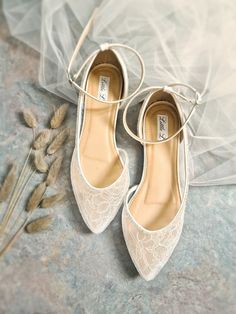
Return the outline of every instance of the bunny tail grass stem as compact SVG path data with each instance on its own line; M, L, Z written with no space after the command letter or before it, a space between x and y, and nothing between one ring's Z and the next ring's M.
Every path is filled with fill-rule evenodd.
M7 211L4 217L3 218L2 224L0 226L0 233L3 233L8 225L11 217L13 213L15 208L19 201L24 191L30 180L35 172L34 170L32 173L30 168L28 175L25 174L25 179L22 183L18 190L16 195L15 196L13 202L11 202L11 203L7 209Z
M20 220L22 215L25 211L23 210L19 212L14 222L11 227L12 230L14 230L15 226L17 226ZM24 191L33 175L34 175L35 171L33 171L30 175L25 183L24 187L22 191L22 195Z
M26 211L22 210L18 213L18 214L10 229L13 230L15 229L21 220L22 214Z
M35 141L36 135L35 128L32 129L33 135L33 143Z
M8 251L20 236L22 233L25 227L29 221L31 214L24 220L24 222L23 223L17 231L12 237L10 240L3 248L0 252L0 258Z
M11 198L9 204L9 208L13 202L18 192L19 186L20 188L21 183L24 178L25 172L26 167L32 151L32 149L31 147L27 155L21 171L16 184Z
M3 233L8 224L10 219L19 200L32 176L35 172L34 170L30 175L26 172L26 168L33 149L30 146L30 149L27 155L25 160L21 171L16 184L6 212L0 224L0 236L2 232ZM33 138L33 142L34 142L36 135L35 131L35 127L32 128ZM31 170L31 168L29 172L30 174Z

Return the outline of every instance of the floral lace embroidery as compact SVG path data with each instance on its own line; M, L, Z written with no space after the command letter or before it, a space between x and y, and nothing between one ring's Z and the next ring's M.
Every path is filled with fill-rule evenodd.
M123 211L122 223L123 225L123 231L125 239L129 252L134 263L139 272L144 276L147 277L151 275L156 276L169 259L173 251L179 240L182 230L184 218L184 204L182 204L182 209L167 227L156 231L146 231L136 224L132 218L129 212L126 204Z
M122 173L120 177L111 185L105 188L98 189L93 187L87 183L83 175L78 163L76 165L75 163L77 159L73 157L74 169L78 172L73 174L75 178L74 182L72 182L74 193L81 213L85 221L89 227L95 228L99 228L104 225L108 225L115 216L118 210L122 204L129 187L129 179L128 162L126 154L121 151L124 156L124 168Z

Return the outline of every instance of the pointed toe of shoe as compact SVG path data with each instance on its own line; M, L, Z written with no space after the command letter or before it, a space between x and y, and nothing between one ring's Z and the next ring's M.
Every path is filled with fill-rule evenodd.
M183 219L181 216L179 220L174 221L166 228L155 231L146 230L146 229L139 225L138 225L129 212L126 205L123 210L122 217L122 225L124 237L129 253L134 264L141 277L147 281L150 281L154 279L165 265L169 259L179 240L182 229Z
M149 252L150 247L147 246L150 244L148 240L146 244L146 241L143 236L140 232L142 230L134 230L136 229L132 222L127 219L123 211L122 220L122 225L124 237L129 254L133 263L139 274L144 280L149 281L153 280L157 275L159 273L160 269L159 263L153 263L152 260L153 259L151 250Z
M123 199L125 195L125 191L119 191L122 192L115 196L109 192L101 191L94 191L90 195L82 193L81 194L81 190L78 194L77 202L79 209L84 221L89 229L95 234L99 234L103 232L109 225L116 215L123 202Z
M109 201L107 202L101 202L99 196L97 198L94 194L92 198L85 198L81 195L80 194L78 206L83 219L85 223L90 230L92 232L95 234L99 234L103 232L108 226L114 218L121 205L122 204L117 204L111 208L111 206L109 206Z
M103 232L106 229L110 222L110 219L107 223L106 221L102 223L94 223L91 221L85 219L83 215L83 218L88 228L91 232L95 234L99 234Z
M77 159L75 154L72 159L71 168L71 180L74 193L77 204L84 221L90 230L94 233L98 234L104 231L116 215L123 202L125 196L128 190L129 184L129 178L128 163L126 162L122 173L118 179L111 185L107 187L103 188L97 188L90 185L85 178L81 170Z
M151 272L151 271L148 273L143 273L140 271L138 271L141 277L146 281L151 281L155 279L159 272L160 271L155 271Z

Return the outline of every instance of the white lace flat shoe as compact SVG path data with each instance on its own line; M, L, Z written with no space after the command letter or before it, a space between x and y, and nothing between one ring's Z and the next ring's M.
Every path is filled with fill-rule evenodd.
M124 111L123 121L127 132L135 139L143 144L144 154L144 161L142 179L138 186L131 188L127 196L123 210L122 217L122 224L125 241L132 260L140 275L147 281L154 279L167 262L178 242L182 231L189 181L188 176L187 139L186 128L183 128L189 120L196 106L199 102L199 96L195 90L191 87L189 88L196 93L197 98L192 101L193 107L184 123L182 111L177 100L178 96L185 100L188 100L183 96L176 92L170 87L164 88L147 88L146 91L151 91L148 96L144 101L139 114L138 129L138 135L134 134L127 125L126 119L128 107L133 100L131 99Z
M78 43L70 63L68 70L68 74L70 82L79 93L77 116L77 125L75 147L71 164L71 181L75 197L82 216L89 229L95 233L101 233L109 224L112 221L121 205L128 190L129 184L128 158L125 152L117 148L115 135L118 111L123 102L133 96L138 90L143 82L144 72L144 67L143 62L139 54L133 49L125 45L119 44L103 44L86 59L80 70L73 73L73 64L78 53L80 47L91 25L87 26ZM135 92L128 96L128 78L125 64L123 59L116 48L121 48L126 49L134 53L139 60L141 65L142 75L138 88ZM78 79L81 74L83 70L83 77L79 86Z

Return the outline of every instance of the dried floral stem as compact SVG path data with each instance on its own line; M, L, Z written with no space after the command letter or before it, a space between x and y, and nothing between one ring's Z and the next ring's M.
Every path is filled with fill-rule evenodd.
M21 211L20 211L15 220L14 223L13 223L11 228L14 229L15 227L19 222L22 215L22 213L26 212L23 210ZM22 189L22 193L23 195L24 191L33 175L34 175L35 171L33 171L30 175L25 183L24 188Z
M32 175L27 180L26 175L26 168L30 157L32 152L32 147L30 147L30 149L27 155L21 171L16 184L11 198L5 215L4 215L3 219L4 221L6 216L6 224L7 224L13 212L15 207L20 199L21 191L23 194L25 187ZM33 134L33 142L35 139L35 129L37 125L37 120L30 110L27 110L23 111L23 116L26 123L32 130ZM26 180L26 182L24 185L24 180ZM5 225L4 229L7 226Z
M5 246L0 252L0 257L4 255L11 247L19 237L27 224L28 224L30 218L33 212L38 206L45 192L46 188L46 182L43 182L37 186L34 190L28 202L26 208L27 213L28 211L28 215L24 221L24 222L16 232ZM21 217L22 212L20 212L13 226L13 230L14 228L15 224L16 226Z
M4 232L8 226L11 220L11 218L18 203L20 199L20 198L24 191L28 182L30 179L32 175L32 172L28 178L27 176L27 180L18 192L18 194L16 196L15 201L12 203L11 207L9 206L5 215L3 218L2 224L0 226L0 235L4 233Z
M29 221L31 214L31 212L26 219L25 219L23 223L17 231L12 237L10 240L4 247L0 252L0 258L8 251L20 236L24 230L25 227Z
M3 182L3 184L0 190L0 202L6 201L9 197L14 187L16 179L16 166L17 165L13 164L10 169L10 170L5 178Z
M27 155L25 160L21 171L16 184L10 200L5 214L0 225L0 234L3 233L7 226L16 206L18 203L28 183L34 173L35 172L31 172L31 167L29 173L27 174L26 169L28 162L32 152L32 147L30 147L30 149ZM22 112L26 125L32 129L33 135L33 142L35 139L35 130L37 126L37 119L29 109L27 109Z
M33 142L35 139L36 135L35 128L32 129L33 135Z
M17 191L22 183L22 179L24 178L25 172L26 167L32 151L32 148L30 148L30 149L23 165L21 172L19 176L14 190L13 193L12 197L9 203L9 208L11 205L11 204L14 200L15 194L16 196Z
M31 167L30 170L28 174L26 175L24 172L24 178L21 181L19 176L18 188L17 186L16 188L14 197L12 197L11 201L3 218L2 222L0 226L0 233L3 233L6 228L7 227L11 217L27 185L35 172L36 171L31 172ZM26 172L25 168L24 167L24 171L25 173ZM23 176L23 171L21 175Z

